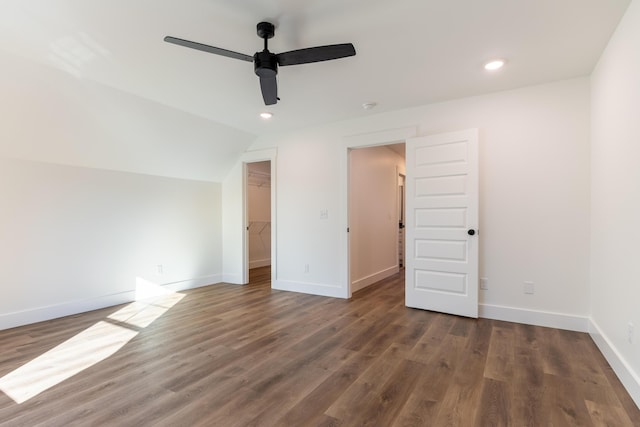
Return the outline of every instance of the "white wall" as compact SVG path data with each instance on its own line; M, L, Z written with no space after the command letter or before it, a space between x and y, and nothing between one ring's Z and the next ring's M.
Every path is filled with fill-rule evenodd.
M346 225L340 228L338 195L340 188L337 166L341 152L330 140L324 140L323 135L306 134L299 139L295 137L277 146L277 182L272 181L277 193L275 222L272 216L272 227L276 226L277 256L275 263L277 273L272 281L272 287L276 289L298 291L330 296L345 297L348 290L341 282L340 273L337 268L342 260L339 252L341 232L346 232ZM272 277L274 264L272 260Z
M0 302L0 329L133 300L138 278L161 285L170 284L173 290L221 282L222 263L221 212L221 184L201 182L0 158L0 281L3 287ZM158 265L162 265L162 276L158 271Z
M592 132L591 255L592 335L640 407L640 280L639 276L640 250L640 78L640 1L634 0L602 56L591 78L592 106ZM635 335L631 344L628 339L628 325L630 321L635 327Z
M178 288L214 283L222 279L221 181L254 137L250 134L175 109L5 52L0 50L0 66L4 72L0 84L0 160L0 288L0 328L132 300L137 277ZM163 264L164 275L156 276L157 264Z
M258 138L250 149L278 148L277 223L279 280L285 284L282 288L346 297L345 282L341 276L348 258L338 250L346 232L346 225L339 221L340 212L347 209L340 200L347 184L340 179L341 163L345 161L345 142L350 136L405 127L416 126L420 135L472 128L480 128L480 275L488 278L489 290L481 292L481 312L484 316L552 325L571 329L586 330L589 310L589 211L590 207L589 80L583 78L375 115L369 117L289 133ZM536 290L534 295L524 295L523 281L534 281ZM328 209L329 218L321 221L319 212ZM305 263L311 264L309 273L304 272Z
M223 246L223 270L224 274L223 281L236 284L243 284L247 283L248 278L244 272L243 261L245 249L245 241L243 229L246 227L244 217L244 186L245 180L243 163L239 162L233 168L223 182L222 189L222 216L223 226L222 230Z
M398 200L398 173L405 173L405 159L387 147L380 146L355 149L350 151L349 180L349 225L350 275L351 291L354 292L398 272Z

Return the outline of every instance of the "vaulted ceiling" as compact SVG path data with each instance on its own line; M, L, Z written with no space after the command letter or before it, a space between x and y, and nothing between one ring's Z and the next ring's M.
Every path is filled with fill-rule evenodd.
M363 116L375 113L586 75L590 73L630 0L381 0L183 0L93 1L79 0L3 0L0 6L0 50L4 55L45 67L53 67L75 79L92 82L186 113L245 134L257 135ZM265 108L252 64L165 43L164 36L171 35L251 55L263 47L254 26L264 19L275 24L277 32L269 45L271 52L279 52L326 44L350 42L356 46L357 56L333 61L279 68L279 104ZM481 65L494 57L507 58L507 66L496 73L487 73ZM275 114L268 123L257 115L267 109ZM377 102L375 110L364 111L362 103Z

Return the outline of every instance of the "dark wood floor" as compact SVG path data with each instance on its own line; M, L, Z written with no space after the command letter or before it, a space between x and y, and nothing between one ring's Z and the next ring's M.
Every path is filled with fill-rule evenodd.
M138 334L115 354L20 404L0 391L0 424L13 426L128 425L205 426L361 426L640 426L640 413L587 334L481 319L475 320L404 308L403 276L395 276L355 294L351 301L270 290L268 268L253 270L251 284L245 287L222 284L183 292L186 296L147 327L131 327ZM0 378L121 310L121 306L0 332Z

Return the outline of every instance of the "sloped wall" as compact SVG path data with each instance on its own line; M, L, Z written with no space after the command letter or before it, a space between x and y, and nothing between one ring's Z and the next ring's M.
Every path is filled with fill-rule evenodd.
M137 278L181 288L221 281L222 267L221 204L221 182L254 136L250 134L175 109L8 53L0 50L0 66L3 71L0 81L0 201L0 328L129 301L134 297ZM158 265L162 265L162 275L158 274Z
M0 50L0 67L2 71L0 82L0 115L2 119L0 130L0 156L52 163L206 181L221 182L244 150L254 140L254 135L97 83L74 77L59 70L23 59Z

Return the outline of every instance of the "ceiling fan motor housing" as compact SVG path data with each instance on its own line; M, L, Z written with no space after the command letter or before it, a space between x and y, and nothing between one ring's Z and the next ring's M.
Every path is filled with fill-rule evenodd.
M254 58L254 71L256 75L265 78L271 78L277 76L277 68L278 64L277 55L272 53L268 49L267 40L273 37L275 32L275 28L274 25L268 22L261 22L257 24L257 35L264 40L264 51L255 53Z
M254 68L255 74L261 77L273 77L277 75L277 70L278 64L277 55L270 52L266 50L255 53L254 58Z

